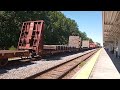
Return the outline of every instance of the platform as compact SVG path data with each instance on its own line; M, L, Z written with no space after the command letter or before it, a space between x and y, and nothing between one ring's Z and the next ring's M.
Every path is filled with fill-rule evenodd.
M84 65L82 69L75 74L72 78L73 79L120 79L120 73L119 75L120 67L120 58L116 58L115 55L114 55L109 52L108 52L103 48L95 54L91 59L92 60L88 61L86 65Z

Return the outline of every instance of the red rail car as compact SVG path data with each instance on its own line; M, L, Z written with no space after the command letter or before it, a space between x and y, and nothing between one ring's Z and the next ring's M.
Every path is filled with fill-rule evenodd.
M94 43L90 43L89 47L91 48L89 49L94 49L96 47Z
M23 22L23 25L22 26L20 35L18 45L17 50L13 51L9 50L0 50L0 66L3 66L7 64L8 60L8 58L17 57L27 57L31 56L35 54L38 54L42 52L41 50L43 50L43 34L44 22L43 20L39 20L37 21L29 21Z

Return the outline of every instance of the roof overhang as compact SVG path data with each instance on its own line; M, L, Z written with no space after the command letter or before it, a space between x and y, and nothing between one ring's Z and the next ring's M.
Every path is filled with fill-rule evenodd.
M120 36L120 11L103 11L102 13L102 17L103 31L103 43L113 42L114 40Z

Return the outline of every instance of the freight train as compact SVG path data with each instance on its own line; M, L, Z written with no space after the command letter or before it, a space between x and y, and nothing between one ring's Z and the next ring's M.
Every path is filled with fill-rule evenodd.
M78 36L69 36L69 40L68 45L44 45L44 21L42 20L38 20L36 21L29 21L23 22L23 25L22 26L20 35L18 43L17 50L12 51L8 50L0 50L0 66L5 66L7 64L8 60L8 58L19 57L23 58L27 57L28 59L28 57L32 59L32 58L37 57L41 58L42 56L49 55L57 53L66 52L75 52L79 51L83 49L86 50L95 48L97 47L93 42L92 44L88 41L82 41L80 37Z

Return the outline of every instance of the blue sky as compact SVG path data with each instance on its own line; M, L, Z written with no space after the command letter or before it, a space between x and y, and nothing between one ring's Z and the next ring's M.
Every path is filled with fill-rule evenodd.
M100 45L103 45L103 41L102 28L102 11L60 11L68 18L70 18L76 21L78 25L79 30L83 32L87 32L86 33L89 38L93 38L91 39L95 42L98 42L102 44Z

